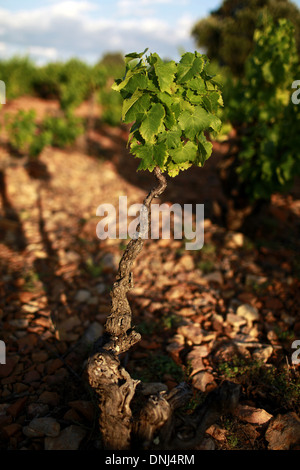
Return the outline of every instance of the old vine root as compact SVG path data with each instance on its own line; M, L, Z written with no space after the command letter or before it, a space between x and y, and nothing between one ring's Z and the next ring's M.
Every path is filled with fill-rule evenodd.
M111 310L106 322L103 336L95 343L93 352L88 361L86 370L89 383L96 396L100 414L99 425L104 449L121 450L138 448L143 449L192 449L202 441L206 429L224 413L230 413L237 404L240 390L239 386L229 382L225 382L218 388L209 393L203 405L197 407L192 414L185 415L179 414L177 410L185 406L191 398L191 388L183 382L169 392L162 390L156 390L153 383L151 393L147 393L146 388L139 380L134 380L121 364L119 356L140 340L140 336L131 326L132 313L127 297L127 293L133 285L131 272L133 264L143 246L143 237L138 237L129 242L121 259L116 279L111 294L112 299ZM150 206L153 199L161 195L167 185L166 180L157 166L154 172L158 184L152 189L144 200L144 204L148 212L148 231L150 226L151 214Z

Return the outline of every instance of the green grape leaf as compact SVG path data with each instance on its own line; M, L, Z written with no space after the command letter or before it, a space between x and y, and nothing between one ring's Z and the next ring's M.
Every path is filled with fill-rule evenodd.
M132 144L131 147L131 153L136 156L136 157L141 159L141 161L139 165L138 170L144 170L148 169L150 171L154 170L155 164L153 157L153 145L147 143L145 144Z
M174 102L174 97L169 94L165 92L158 92L157 94L157 98L165 105L170 108Z
M173 61L167 63L161 62L163 61L159 61L155 63L154 67L160 89L163 92L167 92L171 94L173 92L172 85L174 88L174 80L175 74L177 67L176 68L176 63Z
M177 70L177 79L180 83L185 82L193 78L198 74L202 72L204 65L204 58L195 56L195 54L191 53L185 53L182 57L178 65Z
M162 168L164 165L168 157L168 155L166 143L162 142L161 143L155 144L153 147L153 155L154 159L158 165L159 166Z
M218 110L220 103L220 93L213 91L215 92L210 92L207 96L203 97L203 103L208 112L215 112Z
M198 105L202 103L203 99L202 96L195 93L191 90L187 90L186 93L186 97L190 102L190 103L194 105Z
M139 170L144 169L153 169L157 164L159 167L163 167L168 157L167 149L164 141L160 143L156 144L147 143L143 145L141 144L133 144L131 147L131 151L136 157L142 159L138 168Z
M177 125L171 129L158 135L158 142L163 141L164 141L169 149L179 147L181 144L181 138L182 132L179 126Z
M168 172L169 176L174 177L178 175L180 171L188 169L192 164L192 162L185 162L181 164L175 163L174 164L171 160L168 164Z
M185 136L190 139L193 139L202 131L209 128L211 121L211 115L201 107L197 107L192 114L187 111L185 111L179 116L178 121L181 128L184 132Z
M146 143L147 142L154 143L155 141L155 135L157 135L163 124L163 120L165 115L165 111L163 105L159 103L156 103L151 106L150 110L146 114L146 116L142 122L140 128L140 132Z
M144 74L140 74L134 73L130 78L127 83L123 88L126 91L131 94L133 94L136 90L137 89L146 89L148 85L148 80L146 75Z
M205 93L206 91L205 81L200 77L196 77L187 81L186 85L192 90L197 92L199 94Z
M116 80L115 81L111 88L115 91L120 91L124 88L125 88L128 83L132 77L133 77L136 72L132 70L128 70L123 80L120 79Z
M218 116L210 114L210 125L209 127L214 131L218 133L219 132L220 132L222 126L222 122Z
M204 134L200 134L200 136L198 136L199 141L198 144L198 149L200 157L200 161L198 163L199 167L200 166L204 164L204 163L211 155L212 151L212 147L213 147L211 142L207 141L206 136L205 138Z
M171 129L176 123L176 120L175 115L170 109L166 107L165 109L166 115L165 120L165 124L167 128L167 129Z
M137 89L129 99L125 99L123 103L122 114L122 119L124 120L126 115L130 109L139 99L143 94L143 92L142 91Z
M137 117L146 113L150 106L150 98L149 94L145 94L140 90L136 90L130 99L124 100L123 105L122 114L122 118L125 123L130 123L137 119Z
M190 141L187 142L187 143L183 145L183 142L180 147L173 149L169 149L169 153L175 163L179 163L190 162L194 161L196 157L198 149L196 144Z
M132 60L135 59L141 58L148 50L146 47L144 51L140 53L135 53L137 52L130 53L125 55L125 63L127 63Z

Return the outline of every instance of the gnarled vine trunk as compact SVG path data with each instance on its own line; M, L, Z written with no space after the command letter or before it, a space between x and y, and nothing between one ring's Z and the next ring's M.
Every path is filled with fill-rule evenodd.
M203 405L197 407L190 415L182 415L173 412L187 404L191 397L190 387L183 382L169 392L158 390L154 384L143 384L138 380L134 380L121 364L119 355L126 352L142 338L131 326L132 313L127 297L127 293L133 285L132 267L143 246L144 239L140 236L128 243L120 262L116 280L111 293L111 312L106 321L104 335L95 343L94 352L89 358L87 366L87 373L89 384L96 394L100 413L99 424L104 448L113 450L144 449L192 449L201 442L206 429L222 414L231 412L237 404L239 395L239 386L229 382L225 382L218 388L209 393ZM157 166L153 171L158 183L149 193L144 201L144 206L147 210L148 216L147 224L149 230L151 218L151 203L153 199L160 196L167 186L167 181ZM141 230L138 225L137 231Z

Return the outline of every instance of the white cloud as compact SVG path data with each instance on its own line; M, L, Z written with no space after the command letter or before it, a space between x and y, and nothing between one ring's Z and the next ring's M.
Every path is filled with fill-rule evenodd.
M116 4L136 9L138 4L142 10L151 8L160 3L172 3L171 0L120 0L109 10L114 12L115 16L105 17L97 4L84 0L67 0L59 2L55 1L30 11L20 10L13 13L3 8L0 9L0 42L6 46L5 55L13 50L21 54L28 53L44 61L67 58L76 55L91 61L96 61L106 52L114 52L118 50L125 53L133 51L140 51L147 47L153 52L158 52L161 56L173 58L178 54L178 47L188 48L193 47L190 35L190 29L194 19L188 16L183 16L176 22L168 23L167 19L159 19L153 15L149 15L121 17L116 15L122 10L116 8ZM4 55L3 48L0 48L0 55Z
M119 16L151 16L155 15L155 6L163 4L170 4L173 0L119 0L117 3L117 11Z

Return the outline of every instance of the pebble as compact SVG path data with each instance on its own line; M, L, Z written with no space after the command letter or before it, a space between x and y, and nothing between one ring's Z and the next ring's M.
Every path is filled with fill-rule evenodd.
M84 333L81 339L81 341L82 345L87 346L92 345L98 338L102 336L103 332L103 325L102 325L98 322L92 322L88 327Z
M159 382L153 382L151 383L143 383L141 393L145 396L158 394L156 393L164 391L166 392L168 391L168 387L164 384Z
M237 329L246 324L247 322L245 319L240 316L230 313L228 313L226 317L226 321L232 326Z
M105 269L106 268L114 270L118 269L119 262L120 260L118 256L114 254L110 253L107 253L102 257L101 262Z
M33 305L29 304L25 305L22 306L22 311L28 313L35 313L39 310L38 306Z
M287 450L300 449L300 420L295 412L290 412L282 416L281 413L271 420L267 430L265 434L265 437L268 443L268 450Z
M257 308L249 304L242 304L237 308L236 315L243 318L247 320L247 322L251 324L255 321L259 321L259 314Z
M57 329L59 330L60 334L64 332L68 332L72 330L76 327L80 325L81 325L81 321L79 317L75 315L73 315L71 316L57 325Z
M41 377L39 373L35 370L30 370L32 371L29 371L25 374L24 379L23 379L26 384L30 384L30 383L39 381Z
M39 418L34 418L28 425L23 427L23 432L25 436L30 437L41 437L45 436L54 437L58 436L60 432L60 425L54 418L48 417L41 417Z
M227 247L232 248L242 247L244 244L244 239L245 241L244 234L240 232L228 232L226 236L226 243Z
M20 357L16 355L14 356L8 356L6 359L6 364L1 364L0 371L0 378L4 378L10 376L18 362L19 362Z
M203 392L205 392L208 384L215 384L214 382L214 378L212 374L206 371L201 371L192 377L192 383L194 387L195 388Z
M47 404L41 403L30 403L27 408L27 413L29 417L38 417L46 415L49 411L49 407Z
M76 293L75 300L76 302L81 303L87 302L90 298L91 297L91 293L87 290L83 289L81 289Z
M237 405L239 406L235 409L234 414L240 419L248 423L260 425L264 424L269 421L273 416L266 411L262 409L255 408L247 405Z
M253 359L266 363L271 356L273 352L273 348L272 345L268 345L268 346L261 348L256 349L254 350L252 355Z
M33 352L31 356L32 358L32 362L35 363L42 363L46 361L49 357L48 353L45 351L36 351L38 352Z
M95 289L98 294L103 294L106 290L106 285L104 283L100 283L96 285Z
M69 402L68 405L73 409L74 409L87 419L88 421L92 422L94 418L95 414L95 408L92 402L91 401L81 400L74 400L76 401Z
M183 255L180 260L179 263L186 271L191 271L195 269L195 265L193 257L190 255Z
M16 423L12 423L3 427L2 429L6 435L6 436L10 438L11 437L18 433L21 429L22 428L20 424Z
M219 271L214 271L210 273L205 275L204 278L207 282L213 282L222 285L224 281L223 278L222 273Z
M189 316L195 315L195 311L194 308L189 307L185 307L181 309L177 312L180 316L188 317Z
M18 382L13 385L13 392L16 394L20 394L28 390L29 386L30 385L26 385L22 383L21 383Z
M203 363L202 357L197 352L195 347L188 355L187 358L187 363L191 366L192 370L192 373L195 374L203 370L205 370L205 367Z
M11 326L18 328L23 329L28 327L29 321L27 318L16 318L18 319L13 319L8 322Z
M55 437L45 437L45 450L78 450L81 442L86 437L86 431L80 427L76 425L72 424L60 432L59 436Z
M52 406L56 406L58 405L60 400L60 396L55 392L45 391L40 395L39 400L39 402L45 404Z
M174 286L167 291L165 295L167 300L170 301L177 300L181 298L182 297L186 297L186 293L187 291L185 287L181 286Z
M183 325L178 328L178 333L182 335L188 340L189 340L194 344L200 344L202 341L204 334L204 330L202 330L199 324L195 324L191 323L187 325Z
M213 440L213 439L206 437L208 438L204 438L199 445L196 446L195 449L200 451L203 450L215 450L216 446L214 441Z
M206 431L206 433L212 436L215 440L220 441L225 441L226 437L227 431L226 429L222 428L217 424L212 424Z
M19 398L16 402L12 404L7 408L6 413L10 415L14 418L16 418L21 412L25 406L27 401L27 397L21 397L23 398Z

